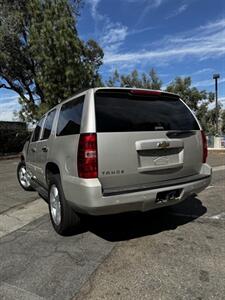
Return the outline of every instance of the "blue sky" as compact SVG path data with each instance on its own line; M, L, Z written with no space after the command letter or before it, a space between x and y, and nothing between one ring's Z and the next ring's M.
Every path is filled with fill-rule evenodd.
M221 77L219 84L219 99L225 106L225 0L220 0L97 0L86 0L78 21L78 28L79 34L83 40L96 39L105 51L104 64L99 71L106 80L116 68L121 73L128 73L135 68L140 72L148 72L153 66L163 82L163 88L177 76L191 76L193 80L193 86L210 91L214 91L214 82L212 78L212 73L220 73ZM16 94L0 89L0 120L11 120L13 111L18 109Z

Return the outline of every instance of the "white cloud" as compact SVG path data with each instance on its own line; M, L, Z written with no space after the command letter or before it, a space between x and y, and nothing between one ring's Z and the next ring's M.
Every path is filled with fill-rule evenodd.
M203 46L197 47L193 47L189 46L180 48L170 49L151 51L143 51L132 53L116 54L108 55L108 57L106 53L106 57L104 61L105 63L120 62L125 62L132 61L141 62L142 59L149 60L157 59L160 60L170 60L176 58L176 59L181 58L182 60L185 56L189 55L196 56L202 56L202 54L205 58L211 55L215 55L220 56L224 54L225 52L225 45L223 46L218 47L220 48L214 47L207 47L207 48Z
M0 121L13 121L13 120L15 117L13 111L0 111Z
M87 0L87 2L90 6L91 10L91 14L94 20L96 25L102 29L98 30L97 30L101 46L103 47L105 52L112 53L116 53L119 48L125 39L128 33L128 27L118 22L112 22L108 16L103 14L99 13L98 6L101 0Z
M110 25L109 27L106 27L106 33L103 37L102 40L103 46L105 43L105 45L109 44L116 43L123 41L126 38L127 34L127 27L117 23L117 24Z
M92 17L96 20L97 19L101 19L103 16L100 14L99 13L97 9L98 6L101 0L87 0L87 3L90 5L91 9L91 13Z
M151 30L155 27L150 26L138 29L134 29L129 31L127 26L119 22L112 22L109 16L99 13L99 4L102 0L87 0L88 5L90 6L91 14L95 22L95 29L100 44L104 50L105 54L108 53L108 54L117 53L119 49L123 44L125 40L128 35L133 35L141 33L147 31ZM162 2L168 0L140 0L142 3L146 2L147 7L158 7ZM127 1L130 2L134 2L137 0Z
M179 7L166 18L169 19L177 16L184 12L188 7L188 4L184 3L186 4L183 4Z
M155 0L151 1L145 1L149 3L149 7L147 8L157 8L164 2L166 1L164 0Z
M128 27L120 23L113 23L108 20L107 23L108 23L102 33L102 38L100 39L100 43L104 49L105 53L116 53L127 37L128 36L134 35L154 29L155 28L151 26L138 29L129 30Z
M176 36L168 36L164 38L160 41L154 44L155 48L154 50L149 50L141 49L137 52L115 53L106 53L104 61L106 64L119 62L121 63L134 62L139 63L144 60L147 61L157 60L159 62L167 62L173 60L182 60L188 56L197 57L201 60L208 58L219 57L225 55L225 46L224 42L225 36L225 19L224 19L211 23L192 30L191 32L187 32Z
M147 7L149 8L156 8L160 6L164 1L165 3L165 0L126 0L126 2L133 3L144 3L149 6Z
M157 27L149 26L147 27L142 28L138 29L135 29L128 31L128 35L133 35L141 33L155 29Z
M104 49L105 53L116 53L123 42L125 40L128 33L128 29L127 26L125 26L119 23L108 23L105 28L103 33L101 34L103 35L100 41L100 43Z
M184 11L188 8L188 4L184 4L180 6L177 11L179 12L177 13L182 13Z
M203 87L213 86L215 85L215 81L212 79L207 79L209 80L204 80L195 82L194 81L192 85L198 87L204 86ZM225 82L225 78L221 78L223 79L219 79L218 84L219 82L219 85L224 83Z
M219 100L219 102L225 103L225 97L220 97Z
M162 4L168 0L142 0L144 7L144 9L142 13L138 19L136 25L140 24L148 13L149 13L150 10L159 8Z
M5 96L0 96L0 105L2 100L2 102L8 102L8 100L12 100L13 98L13 100L18 99L18 96L13 96L3 95Z
M9 97L1 97L0 100L0 120L3 121L11 121L15 118L14 115L14 111L17 111L19 108L18 100L18 96L11 96Z
M191 74L191 75L195 76L193 75L200 75L204 73L210 73L208 72L213 73L211 72L216 71L212 68L203 68L203 69L196 71Z

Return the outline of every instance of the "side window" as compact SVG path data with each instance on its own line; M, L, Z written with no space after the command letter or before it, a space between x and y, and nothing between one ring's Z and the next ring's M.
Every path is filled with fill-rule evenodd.
M57 136L62 136L66 135L79 134L80 132L80 128L82 113L84 100L85 96L82 96L64 104L61 108L59 116L57 131Z
M32 138L32 142L38 141L40 134L44 119L44 117L42 117L42 118L38 123L34 131Z
M52 110L47 116L46 121L45 119L44 129L43 133L42 140L48 139L51 133L53 123L56 112L56 110Z

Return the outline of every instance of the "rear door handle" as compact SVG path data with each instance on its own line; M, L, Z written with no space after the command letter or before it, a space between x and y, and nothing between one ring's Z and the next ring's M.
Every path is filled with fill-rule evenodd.
M44 146L42 149L43 152L48 152L48 150L47 146Z
M34 147L32 148L31 149L32 152L36 152L36 148Z

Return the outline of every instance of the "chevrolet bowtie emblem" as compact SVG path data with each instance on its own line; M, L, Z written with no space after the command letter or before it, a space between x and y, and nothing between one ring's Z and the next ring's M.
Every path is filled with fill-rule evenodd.
M162 149L167 148L170 146L169 142L164 141L162 142L158 142L157 145L158 148L164 148Z

